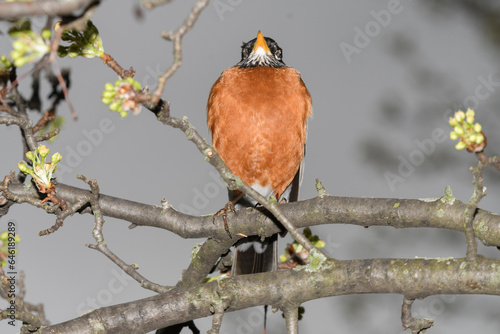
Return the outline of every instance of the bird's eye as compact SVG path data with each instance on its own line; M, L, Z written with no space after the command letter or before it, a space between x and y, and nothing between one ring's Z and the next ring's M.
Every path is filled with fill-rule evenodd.
M245 59L247 58L249 54L248 53L248 48L247 50L246 48L242 50L242 58Z
M274 55L277 60L280 60L282 56L282 53L280 49L279 49L275 51Z

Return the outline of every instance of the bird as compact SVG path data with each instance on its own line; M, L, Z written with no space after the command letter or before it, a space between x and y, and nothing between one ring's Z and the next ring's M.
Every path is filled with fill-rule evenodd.
M312 112L312 101L308 90L302 79L300 72L286 65L283 60L283 51L274 39L265 36L259 30L257 37L241 45L241 60L235 65L225 70L212 86L207 103L207 124L212 137L212 146L232 172L247 184L266 198L275 197L280 203L297 201L299 187L301 183L307 133L307 124ZM251 236L243 238L236 243L231 275L243 275L277 270L277 234L263 240L258 236ZM225 221L228 209L240 209L248 207L255 207L258 203L240 191L229 191L230 202L215 217L222 211Z

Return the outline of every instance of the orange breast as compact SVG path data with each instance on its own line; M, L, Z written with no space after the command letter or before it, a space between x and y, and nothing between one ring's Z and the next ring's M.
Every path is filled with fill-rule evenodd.
M212 135L214 147L230 169L246 183L251 186L271 187L278 198L292 181L303 157L306 138L306 122L311 113L311 98L298 72L290 67L279 68L264 67L238 68L234 67L226 70L212 87L207 106L207 116L209 129Z

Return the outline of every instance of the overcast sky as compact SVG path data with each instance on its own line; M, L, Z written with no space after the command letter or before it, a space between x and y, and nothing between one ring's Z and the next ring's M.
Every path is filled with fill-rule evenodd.
M261 1L219 0L210 2L193 29L184 37L183 66L168 82L163 97L171 103L171 113L178 117L187 116L201 134L209 139L205 108L210 88L223 70L239 62L241 42L255 38L259 29L282 47L284 63L300 71L313 99L313 117L309 123L305 174L301 195L303 199L315 197L315 178L319 178L330 194L339 196L415 198L442 197L446 185L450 185L455 196L466 203L472 194L470 166L476 162L474 155L453 150L455 143L448 139L447 115L461 107L474 106L488 138L487 155L499 154L499 96L498 47L491 43L483 28L484 18L456 7L438 10L429 4L433 1ZM98 59L58 59L59 67L72 66L70 96L79 117L77 123L71 119L67 105L62 103L57 113L67 119L59 136L48 148L64 156L56 176L60 182L87 188L75 175L80 174L97 179L102 193L157 206L164 197L178 210L194 214L212 214L226 203L226 192L216 172L180 131L161 125L149 111L122 119L99 101L106 82L114 82L117 76ZM22 238L16 265L26 273L27 300L33 303L44 302L47 317L53 324L71 319L91 309L134 300L152 295L126 276L104 256L83 246L92 242L93 217L69 217L58 233L40 238L37 232L54 224L55 218L27 205L15 205L1 222L14 221ZM104 1L92 18L103 39L104 49L125 68L132 66L136 71L135 80L154 88L156 79L172 62L172 44L160 38L161 31L176 28L183 22L195 1L177 1L145 13L142 21L133 17L138 1L123 1ZM383 257L462 257L465 253L464 235L452 231L324 226L312 229L327 242L326 254L339 259ZM192 247L203 240L184 240L168 232L150 228L127 229L128 223L107 217L103 234L109 247L128 263L139 263L141 274L159 284L174 285L189 262ZM400 317L401 296L364 295L329 298L305 303L306 313L300 324L302 333L402 333ZM436 319L432 333L499 333L498 297L436 296L415 303L418 314ZM221 333L261 333L261 307L226 315ZM0 127L0 139L3 144L0 174L7 174L23 156L18 127ZM484 180L489 192L480 207L498 213L500 174L488 173ZM268 333L286 333L280 312L271 316ZM10 53L11 41L5 34L6 23L0 24L0 53ZM211 318L196 320L202 333L209 329ZM19 87L26 97L30 95L30 80L24 80ZM481 254L497 257L498 250L480 246ZM1 333L16 333L4 321L0 325ZM42 26L45 22L39 18L33 25Z

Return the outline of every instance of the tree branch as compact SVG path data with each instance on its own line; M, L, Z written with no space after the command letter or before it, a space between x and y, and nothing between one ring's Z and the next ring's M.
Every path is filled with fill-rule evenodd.
M411 330L411 334L425 333L425 330L429 328L433 325L433 320L429 319L418 319L413 317L411 312L411 308L414 301L414 299L410 299L405 296L403 300L402 309L402 313L401 318L404 330L409 329Z
M286 326L287 334L298 334L298 318L299 314L298 311L298 307L288 307L283 309L284 313L286 322Z
M177 30L164 32L162 33L162 37L173 42L174 46L173 55L174 53L174 61L168 69L158 79L158 85L153 94L151 100L152 104L156 106L160 100L163 93L166 82L178 69L182 63L182 39L187 32L193 27L202 11L208 4L209 0L198 0L194 6L191 12L184 22Z
M478 257L477 262L473 265L464 258L457 259L380 259L338 261L326 260L321 267L314 270L308 265L292 270L238 276L185 288L176 288L166 293L136 301L98 309L70 321L44 328L40 333L91 333L96 326L108 333L130 333L145 332L195 319L212 315L214 303L227 298L233 298L226 312L267 304L278 305L292 302L298 304L311 300L331 296L367 293L395 293L404 295L409 299L423 298L439 294L481 294L500 295L500 260Z
M104 218L99 203L99 196L100 194L98 185L96 180L91 180L82 175L78 175L78 179L81 179L89 185L91 189L91 195L87 197L87 200L91 206L95 221L94 229L92 233L96 241L96 245L86 245L90 248L99 251L117 265L125 272L139 283L142 287L159 293L168 291L170 288L153 283L137 272L138 267L135 265L129 265L122 260L110 250L104 240L103 232Z
M45 0L33 2L14 2L0 3L0 19L14 19L26 16L65 16L73 14L76 11L100 2L100 0L75 0L71 1Z
M328 224L347 224L363 226L391 226L397 228L439 228L464 232L463 217L466 205L454 197L444 196L440 198L417 199L361 198L324 196L287 204L279 205L286 215L294 218L296 228ZM219 241L229 240L223 226L211 224L212 216L197 217L181 213L171 208L166 209L156 206L131 201L101 194L99 198L99 204L104 215L124 220L139 226L157 227L168 230L184 238L213 238ZM263 210L253 209L251 210L241 210L228 221L230 229L246 235L255 235L257 230L264 236L269 236L280 231L271 218L261 213ZM500 216L478 208L474 220L474 233L486 246L500 246ZM89 195L88 190L56 183L57 196L70 203L76 201L78 197ZM37 191L34 186L27 187L21 184L8 184L8 191L24 201L39 199ZM239 237L233 235L232 243L236 242Z

